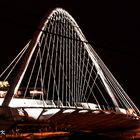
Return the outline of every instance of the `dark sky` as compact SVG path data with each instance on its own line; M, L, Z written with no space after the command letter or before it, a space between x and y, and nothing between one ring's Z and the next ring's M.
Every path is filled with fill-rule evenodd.
M83 32L89 43L93 46L95 50L107 66L124 89L129 96L140 109L139 83L140 73L139 63L140 65L140 56L139 52L140 42L140 10L138 2L125 0L108 1L102 0L83 0L85 1L77 0L14 0L5 0L0 3L0 68L0 72L4 69L32 37L40 21L45 15L46 13L50 11L54 8L59 7L63 8L71 14L76 21Z

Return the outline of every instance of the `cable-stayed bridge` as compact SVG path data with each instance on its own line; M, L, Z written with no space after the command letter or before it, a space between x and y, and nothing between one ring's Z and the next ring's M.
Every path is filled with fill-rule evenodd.
M18 129L21 134L29 133L39 133L41 131L45 132L58 130L68 132L92 132L96 134L114 135L120 137L128 137L130 138L136 136L139 132L139 119L140 111L126 93L109 70L89 43L74 19L68 12L60 8L56 8L42 20L40 25L32 38L29 42L1 74L0 79L0 130L8 134L14 132Z

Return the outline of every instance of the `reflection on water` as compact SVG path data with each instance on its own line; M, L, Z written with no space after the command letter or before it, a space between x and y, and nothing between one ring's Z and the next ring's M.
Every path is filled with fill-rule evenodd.
M83 134L85 135L81 134L74 134L76 135L66 136L59 136L51 138L46 138L40 139L32 138L30 139L26 138L28 139L24 138L16 138L8 139L10 138L6 139L8 138L4 139L5 140L129 140L125 138L121 138L109 137L100 135L86 134L87 135ZM135 138L137 139L133 138L130 140L134 139L132 140L140 140L140 138Z
M114 138L113 136L113 138L105 136L100 135L88 134L76 134L74 135L61 137L49 138L45 138L41 140L45 140L123 140L119 138L119 139L118 138Z

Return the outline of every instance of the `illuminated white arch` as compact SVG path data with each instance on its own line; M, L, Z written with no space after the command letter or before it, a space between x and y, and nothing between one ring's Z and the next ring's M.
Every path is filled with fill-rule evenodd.
M26 53L24 60L20 69L18 75L14 81L13 80L13 85L10 86L9 90L4 103L2 104L4 105L8 105L12 97L18 90L24 77L30 63L32 57L34 53L36 48L40 45L41 36L46 32L49 34L54 34L54 35L56 34L48 31L46 31L47 26L48 26L50 21L55 17L55 20L59 20L63 18L69 22L72 26L74 28L74 32L79 36L78 41L82 42L84 47L84 48L88 54L88 55L92 61L92 63L95 67L97 71L97 75L100 77L104 87L113 102L114 106L118 108L119 108L119 104L123 104L124 107L125 105L125 109L129 109L131 108L135 111L139 113L139 111L135 105L128 96L111 73L107 68L99 57L91 46L86 39L81 30L74 19L68 12L61 8L57 8L53 10L46 19L42 21L38 29L35 33L33 38L29 44L27 45L29 46ZM77 103L79 100L78 101L75 99ZM100 108L100 103L99 106Z

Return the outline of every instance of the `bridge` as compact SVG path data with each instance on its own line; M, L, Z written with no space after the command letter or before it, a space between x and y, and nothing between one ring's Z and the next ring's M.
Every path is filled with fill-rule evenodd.
M61 8L56 8L44 17L33 37L9 65L0 75L0 126L1 138L25 137L30 139L34 136L39 137L47 137L50 132L60 132L57 134L66 135L77 132L82 133L92 133L124 138L130 138L139 137L140 131L140 111L129 97L101 59L87 40L80 28L72 16L68 12Z

